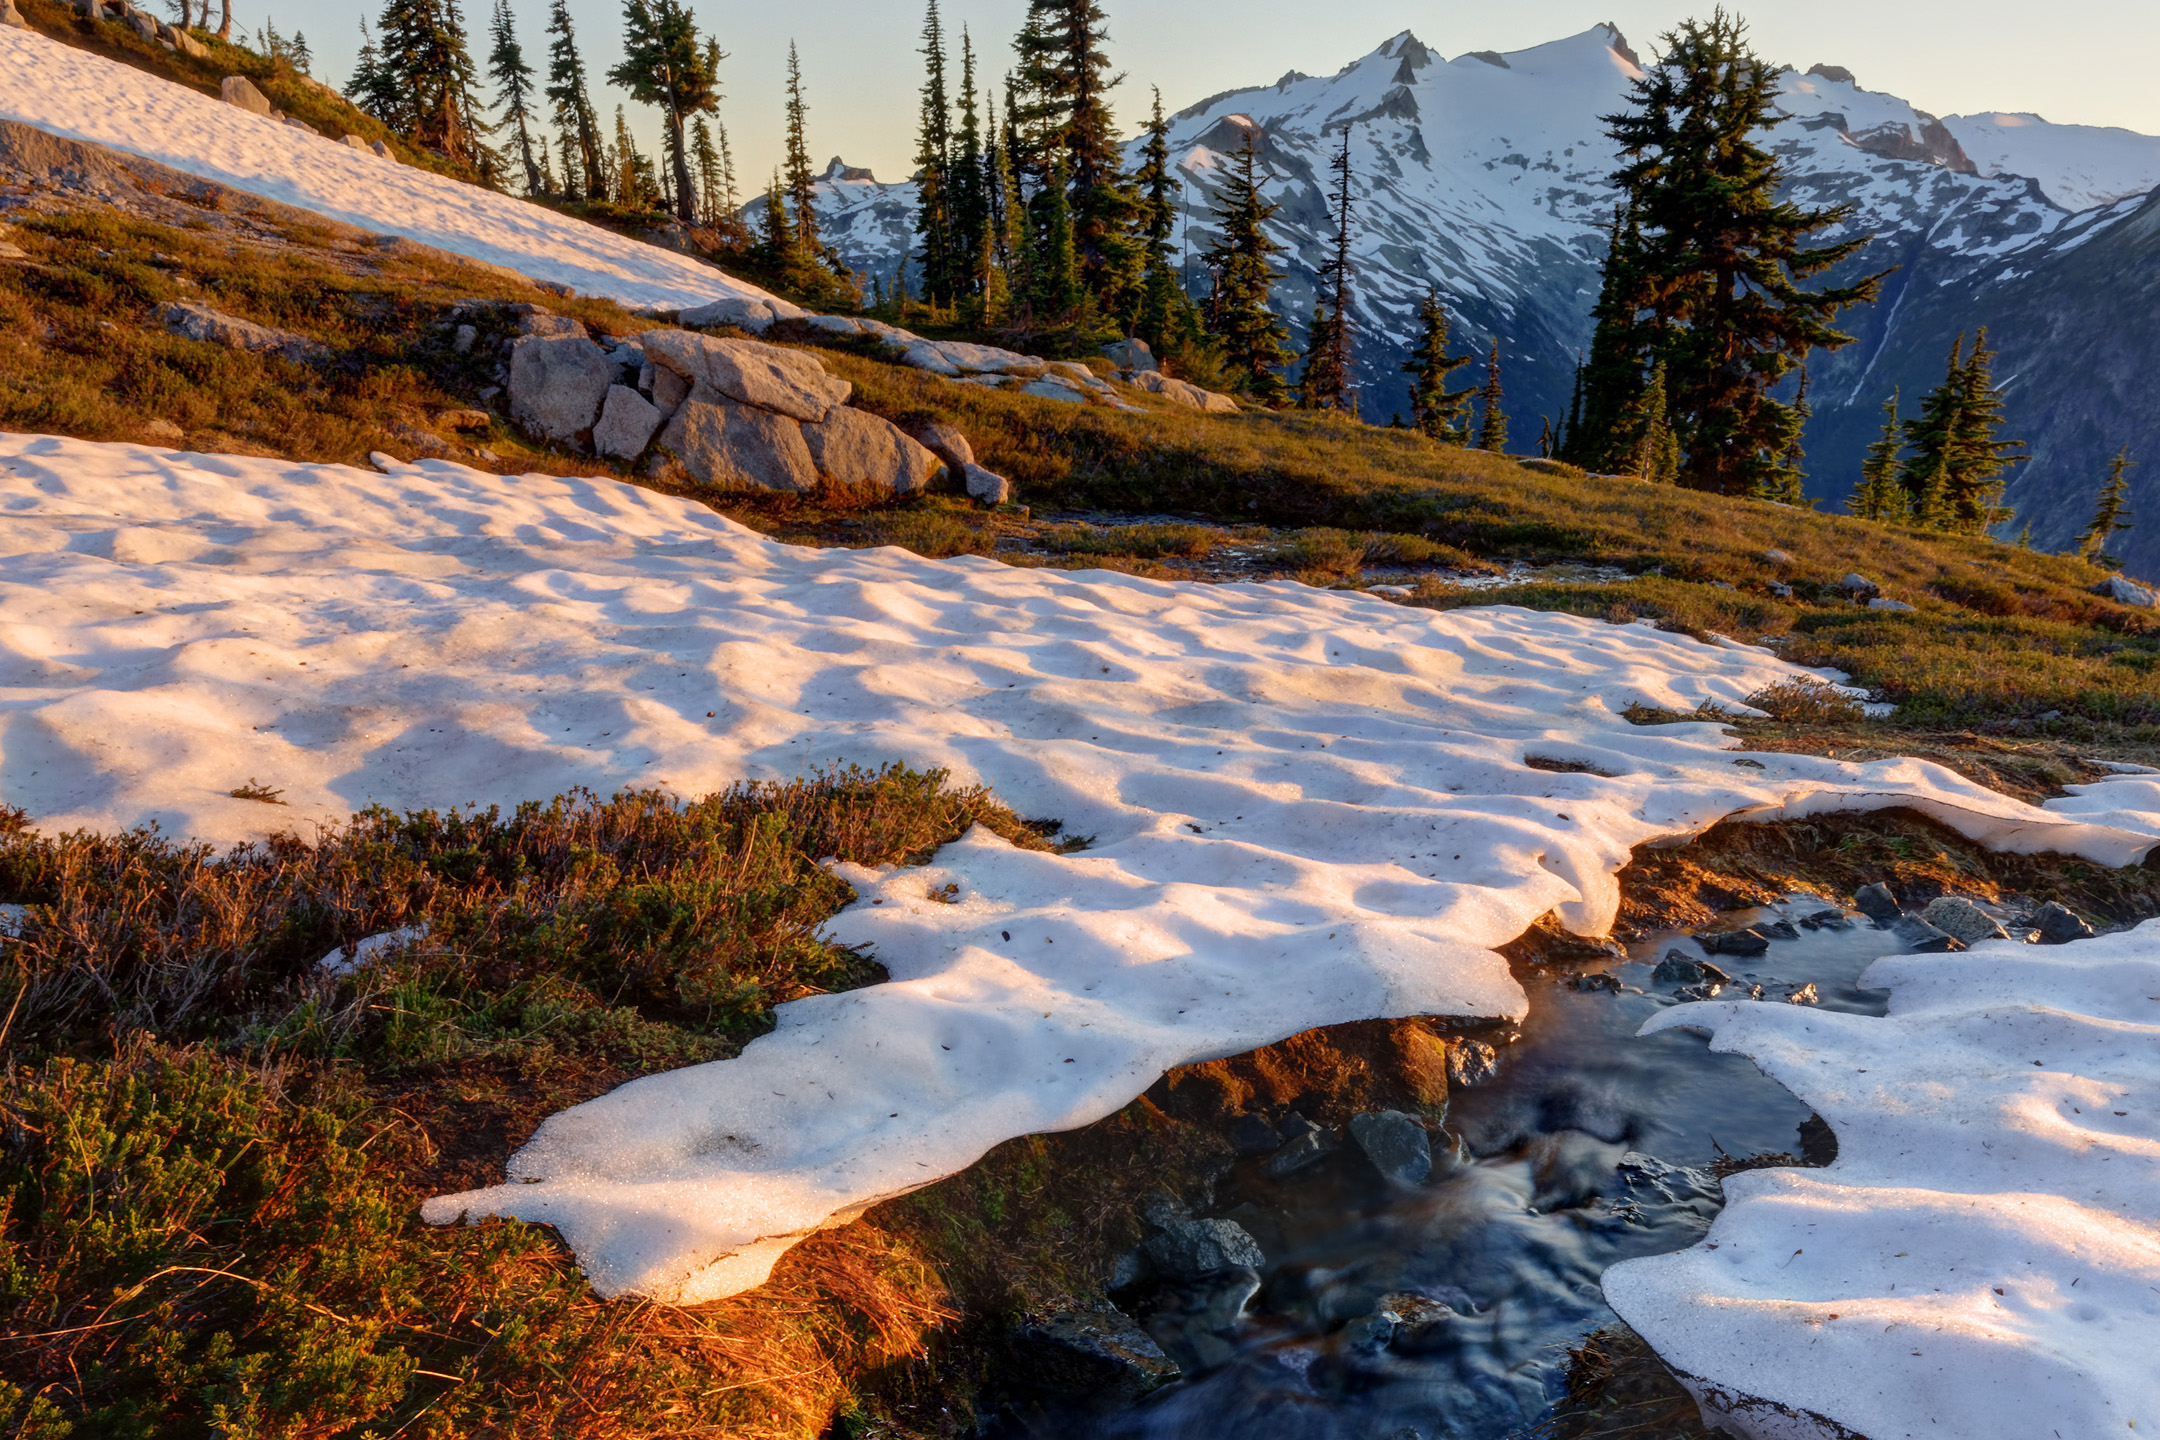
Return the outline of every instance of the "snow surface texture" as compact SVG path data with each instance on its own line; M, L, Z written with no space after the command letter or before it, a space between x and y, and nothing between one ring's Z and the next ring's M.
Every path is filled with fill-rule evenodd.
M0 788L52 830L161 821L170 831L222 841L345 818L356 807L503 803L641 783L690 795L845 761L939 766L1096 842L1073 858L1019 851L977 831L916 870L846 873L863 897L830 926L840 942L873 944L891 983L783 1006L778 1029L732 1061L649 1078L551 1119L510 1166L511 1185L429 1203L429 1219L501 1213L558 1225L601 1292L693 1301L755 1285L793 1238L867 1203L960 1169L1004 1138L1087 1123L1120 1108L1170 1066L1246 1050L1320 1024L1404 1014L1520 1015L1526 1002L1495 947L1550 910L1586 934L1607 928L1631 847L1724 819L1912 804L1989 843L2128 863L2160 839L2160 778L2126 775L2036 810L1916 761L1856 765L1768 753L1741 767L1714 725L1631 726L1623 707L1729 704L1795 672L1762 651L1504 607L1444 614L1293 585L1206 586L774 544L695 504L610 481L488 475L436 460L387 472L0 435ZM290 809L229 798L249 778L282 788ZM1582 763L1601 773L1550 773L1529 758Z
M1755 1170L1725 1180L1728 1205L1701 1244L1680 1254L1628 1261L1607 1272L1603 1287L1613 1307L1681 1372L1723 1426L1753 1440L1864 1435L1879 1440L1924 1436L1984 1440L2145 1435L2160 1425L2160 1133L2160 920L2129 932L2052 948L1989 941L1962 955L1900 955L1875 962L1860 983L1892 993L1887 1019L1779 1005L1713 1001L1669 1009L1643 1028L1705 1028L1715 1050L1746 1054L1832 1124L1840 1152L1831 1168Z
M723 299L773 299L767 293L681 255L622 236L513 198L390 161L223 103L181 86L23 29L0 27L0 117L147 158L177 170L381 233L396 235L631 306L681 310Z

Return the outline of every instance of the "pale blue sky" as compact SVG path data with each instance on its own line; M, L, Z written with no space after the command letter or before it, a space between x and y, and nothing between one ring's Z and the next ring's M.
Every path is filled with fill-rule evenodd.
M1844 64L1867 88L1892 92L1935 114L1996 110L2034 111L2054 121L2118 126L2160 134L2160 4L2153 0L2060 0L2044 7L2027 0L1780 0L1740 5L1764 54L1787 64ZM1288 69L1329 74L1407 28L1443 54L1523 48L1612 21L1645 53L1660 32L1694 10L1686 3L1590 0L1243 0L1108 0L1115 59L1130 75L1116 99L1119 119L1130 128L1156 85L1172 110L1224 89L1271 82ZM819 164L836 153L891 180L907 173L913 148L921 0L693 0L699 18L729 52L723 110L741 173L755 182L779 159L783 65L790 38L800 44L811 105L811 144ZM357 8L291 0L238 0L240 23L252 30L267 13L284 32L302 28L315 50L317 75L342 86L357 48ZM1002 71L1026 0L943 0L948 29L970 28L993 71ZM595 73L615 62L620 0L570 0ZM530 59L539 60L546 0L513 0ZM463 0L479 46L492 0ZM632 124L648 144L657 131L651 116L631 107ZM622 96L595 96L606 116Z

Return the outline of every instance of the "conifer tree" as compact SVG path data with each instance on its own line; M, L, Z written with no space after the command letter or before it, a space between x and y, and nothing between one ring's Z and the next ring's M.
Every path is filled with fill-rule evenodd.
M1056 154L1050 177L1043 190L1033 289L1030 298L1035 313L1051 330L1069 329L1087 299L1083 286L1073 213L1069 204L1063 154Z
M697 185L697 205L700 223L709 228L720 227L729 210L725 195L722 164L711 125L701 113L692 120L690 144Z
M963 257L957 248L952 196L954 159L945 44L937 0L929 0L922 34L925 77L920 103L917 163L917 211L915 229L921 244L924 295L931 304L948 303L954 298Z
M286 53L293 65L303 74L310 73L312 66L312 54L303 32L296 31Z
M1625 471L1653 484L1679 484L1681 460L1679 444L1671 420L1665 365L1661 362L1653 367L1648 383L1632 405L1627 430L1633 436L1632 447L1625 456Z
M548 83L544 93L553 106L554 123L560 136L564 194L567 199L604 198L607 190L601 129L591 99L587 76L565 0L551 0L547 30L550 35Z
M387 0L380 18L381 41L378 68L392 78L403 94L404 133L414 142L462 163L475 164L478 158L478 104L475 96L476 74L456 0Z
M1466 445L1468 438L1468 411L1476 387L1448 390L1448 379L1455 371L1472 363L1473 355L1448 356L1450 321L1436 288L1429 288L1419 311L1420 335L1403 370L1411 377L1409 395L1413 427L1430 438L1454 445Z
M1755 498L1802 508L1807 506L1804 484L1804 429L1813 412L1809 397L1810 369L1803 363L1800 369L1800 380L1791 410L1792 422L1789 441L1778 466L1767 472Z
M989 172L981 112L976 94L977 66L970 35L963 29L958 129L953 138L950 178L951 202L951 271L956 294L974 302L979 315L985 272L991 209Z
M1284 248L1267 235L1265 225L1279 209L1261 196L1256 170L1258 154L1253 135L1248 132L1237 160L1219 194L1211 216L1222 238L1205 253L1216 280L1209 308L1209 328L1222 342L1225 360L1241 389L1257 402L1274 408L1282 403L1286 390L1280 371L1287 359L1287 335L1269 305L1277 278L1271 259Z
M1899 395L1894 391L1884 405L1884 425L1878 439L1869 447L1861 468L1861 480L1847 501L1847 508L1855 517L1873 521L1903 522L1911 515L1911 496L1900 482L1901 460L1905 445L1904 427L1899 415Z
M791 40L787 71L786 143L785 177L786 193L793 204L792 231L795 245L804 263L816 263L822 256L824 248L816 210L816 177L809 155L806 127L807 105L803 89L799 52Z
M1796 417L1770 392L1814 349L1838 350L1851 340L1831 325L1840 309L1877 297L1881 275L1810 290L1804 284L1856 254L1871 237L1811 246L1812 237L1849 217L1850 207L1808 208L1780 199L1785 166L1760 140L1776 124L1780 69L1751 52L1743 23L1719 9L1708 22L1689 21L1664 38L1664 59L1634 83L1629 112L1606 118L1625 163L1613 178L1628 199L1600 300L1599 330L1585 374L1584 423L1578 451L1609 450L1611 420L1628 412L1655 361L1666 361L1673 425L1683 445L1683 483L1723 494L1785 491Z
M776 168L767 192L761 222L761 247L763 260L772 269L785 269L797 254L797 241L786 209L785 193L780 173Z
M1141 200L1141 231L1144 253L1141 301L1133 326L1134 333L1162 355L1193 344L1198 318L1173 261L1180 183L1169 160L1168 127L1158 89L1153 95L1151 118L1144 128L1143 161L1134 178Z
M1321 266L1314 319L1300 391L1300 406L1311 409L1340 409L1355 416L1358 406L1351 356L1352 244L1353 210L1351 147L1353 127L1345 126L1341 149L1331 164L1335 184L1329 198L1336 233L1329 259Z
M2002 477L2018 444L1997 439L2003 405L1992 384L1992 356L1982 330L1968 350L1962 333L1951 347L1944 380L1923 399L1918 416L1905 424L1905 439L1910 449L1901 469L1901 481L1911 500L1915 522L1922 527L1975 535L2006 518L1998 503L2003 487Z
M502 126L513 132L517 157L524 171L527 195L546 194L547 186L534 151L531 106L534 72L523 56L508 0L496 0L491 23L491 48L489 56L489 75L496 87L498 108L503 112Z
M715 42L701 41L694 18L683 0L624 0L625 54L623 61L609 71L608 79L625 88L636 102L657 107L662 112L664 152L672 178L676 219L686 226L696 222L697 210L687 130L689 117L716 112L718 67L725 58Z
M1018 83L1025 102L1017 124L1038 142L1030 154L1016 157L1021 169L1044 188L1054 171L1063 171L1068 189L1066 204L1072 215L1082 284L1103 313L1127 319L1137 307L1144 253L1136 231L1140 203L1121 171L1121 149L1106 98L1123 77L1113 74L1107 55L1107 17L1099 0L1030 0L1028 16L1015 43Z
M2113 569L2120 568L2120 562L2107 552L2114 535L2134 528L2132 516L2128 508L2128 485L2127 472L2134 464L2126 446L2112 459L2108 477L2097 496L2094 516L2079 536L2076 554L2092 563Z
M1477 393L1481 414L1476 448L1497 453L1505 452L1508 436L1508 421L1502 404L1504 395L1499 354L1499 343L1496 338L1491 345L1486 376Z
M385 67L366 20L363 16L360 23L364 41L357 58L354 76L344 94L357 108L399 133L404 133L408 122L407 97L397 77Z

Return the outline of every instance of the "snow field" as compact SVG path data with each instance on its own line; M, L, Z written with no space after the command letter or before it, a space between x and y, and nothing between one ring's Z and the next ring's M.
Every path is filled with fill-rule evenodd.
M633 240L514 198L390 161L229 105L184 87L23 29L0 27L0 117L146 158L180 171L383 234L397 235L634 307L683 309L731 298L772 299L767 293L680 254Z
M1914 761L1861 765L1766 753L1742 767L1715 726L1626 724L1626 704L1732 703L1793 671L1763 652L1510 608L1441 614L1291 585L1217 587L777 545L695 504L610 481L491 476L442 462L369 471L8 435L0 457L0 787L48 828L142 823L223 842L343 818L358 807L501 803L638 784L689 795L846 761L941 767L1097 841L1069 859L1022 852L977 832L914 871L848 873L863 899L832 922L836 939L874 945L891 983L783 1006L779 1028L736 1060L647 1079L548 1121L497 1190L430 1202L429 1219L498 1213L558 1224L600 1290L690 1301L754 1285L793 1236L965 1165L1004 1138L1087 1123L1124 1105L1167 1067L1251 1048L1323 1023L1402 1014L1520 1015L1525 999L1492 949L1550 910L1586 934L1609 926L1630 848L1726 818L1912 804L1993 843L2128 862L2160 837L2160 779L2129 775L2036 810ZM283 789L289 809L230 798L250 778ZM1549 773L1526 758L1581 762L1603 773Z
M1706 1029L1716 1050L1745 1054L1819 1112L1838 1134L1839 1158L1829 1169L1748 1171L1724 1182L1729 1204L1701 1245L1675 1255L1628 1261L1606 1272L1606 1297L1736 1432L1755 1440L1861 1433L1876 1440L1923 1436L1994 1440L2143 1434L2160 1424L2160 1011L2160 920L2129 932L2052 948L1989 941L1962 955L1906 955L1876 961L1861 983L1892 992L1887 1019L1778 1005L1709 1001L1662 1011L1644 1029Z

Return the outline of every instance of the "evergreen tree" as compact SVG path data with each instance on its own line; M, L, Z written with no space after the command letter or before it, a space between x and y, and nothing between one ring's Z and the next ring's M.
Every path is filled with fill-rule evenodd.
M950 303L956 294L967 258L958 248L952 198L954 160L950 101L947 85L947 59L937 0L929 0L922 36L926 73L920 103L916 182L918 196L915 229L921 243L924 294L931 304Z
M722 226L729 210L726 198L722 163L711 125L701 113L692 120L690 144L697 185L697 205L700 222L709 228Z
M1499 354L1499 344L1496 339L1491 345L1486 376L1477 393L1481 416L1476 448L1497 453L1505 453L1508 435L1508 420L1502 405L1504 395Z
M976 94L977 65L971 39L964 27L959 108L959 128L954 137L950 175L952 272L956 293L973 301L979 317L990 244L990 179L981 113Z
M548 137L544 134L540 137L538 163L544 193L555 193L557 186Z
M1977 535L2006 518L1998 503L2003 487L2002 477L2018 444L1997 439L2003 405L1991 382L1992 356L1982 330L1968 351L1964 334L1957 337L1947 361L1945 379L1922 400L1919 416L1905 424L1905 439L1910 451L1902 466L1900 479L1911 501L1915 522L1923 527Z
M2126 446L2112 460L2108 477L2097 496L2094 516L2079 536L2076 554L2092 563L2113 569L2120 568L2120 562L2107 552L2114 535L2134 528L2128 505L2128 487L2127 472L2134 464Z
M690 11L683 0L625 0L625 58L609 71L608 79L625 88L636 102L657 107L662 112L664 150L673 183L675 217L684 225L694 224L698 213L686 126L691 116L714 113L718 101L717 82L719 65L725 58L715 42L702 41Z
M489 75L496 87L498 108L503 111L502 127L514 132L516 155L524 170L527 195L544 195L548 189L533 147L531 101L534 72L523 56L508 0L496 0L491 25L491 48L489 56Z
M1070 328L1087 299L1083 286L1073 213L1070 206L1064 168L1065 156L1058 154L1040 205L1041 214L1031 303L1036 316L1053 330Z
M380 18L381 42L379 65L403 92L404 133L414 142L463 164L478 162L478 105L475 95L476 75L456 0L387 0Z
M1783 118L1774 109L1781 71L1750 51L1743 23L1719 9L1708 22L1689 21L1664 38L1664 59L1634 83L1631 111L1606 119L1626 163L1612 178L1627 197L1600 298L1599 329L1585 373L1584 422L1576 447L1589 464L1613 449L1611 423L1630 411L1653 363L1666 362L1673 425L1682 442L1684 484L1726 494L1784 493L1792 482L1784 458L1793 446L1798 419L1770 392L1813 348L1835 350L1851 342L1831 324L1843 307L1875 299L1882 276L1810 290L1806 283L1860 251L1869 236L1810 248L1810 238L1850 217L1850 207L1806 208L1777 198L1786 178L1781 162L1759 139Z
M1211 216L1222 238L1205 255L1216 281L1210 304L1210 329L1222 342L1225 360L1241 389L1260 404L1279 408L1287 391L1280 372L1287 359L1287 335L1269 305L1277 278L1271 259L1284 248L1267 235L1265 226L1279 209L1262 198L1256 173L1257 148L1249 131L1235 165L1219 194Z
M1653 484L1679 484L1682 455L1671 420L1666 367L1661 361L1653 368L1648 382L1631 406L1625 429L1634 438L1624 460L1625 471Z
M385 67L364 16L360 22L364 41L357 58L354 76L344 94L359 109L399 133L403 133L408 121L407 98L396 76Z
M799 57L795 43L791 40L788 60L787 82L785 187L794 208L792 229L795 245L804 263L815 263L822 257L823 243L816 211L816 176L808 153L806 125L807 105L804 95Z
M1144 248L1141 302L1133 326L1134 333L1162 355L1193 343L1198 319L1174 262L1179 183L1170 161L1167 124L1158 89L1153 96L1151 117L1144 130L1143 161L1134 178L1141 197L1141 231Z
M1622 205L1614 211L1599 296L1592 309L1594 332L1588 356L1578 362L1565 459L1595 473L1621 473L1634 446L1629 419L1637 414L1650 367L1651 331L1643 316L1650 305L1649 283L1643 262L1643 241L1631 207Z
M564 197L604 198L608 190L600 126L591 101L587 76L565 0L551 0L547 30L551 37L548 82L545 90L561 140Z
M1136 231L1140 202L1121 172L1121 149L1106 98L1123 77L1113 74L1107 55L1107 19L1100 0L1030 0L1028 17L1015 43L1019 88L1026 99L1016 123L1037 142L1029 154L1017 157L1021 170L1045 188L1055 171L1065 174L1082 284L1103 313L1128 320L1137 308L1144 252Z
M1807 421L1812 418L1812 407L1809 399L1810 375L1808 367L1804 363L1800 370L1800 380L1791 410L1793 421L1790 440L1778 466L1766 476L1755 498L1802 508L1808 506L1804 485L1804 469L1805 455L1803 439Z
M1433 439L1458 446L1467 444L1469 408L1475 387L1450 391L1446 385L1453 372L1472 363L1473 355L1448 356L1450 321L1436 288L1429 288L1419 311L1420 334L1403 371L1410 375L1410 398L1413 428Z
M1015 116L1014 94L1009 86L1006 97L1006 120L1001 142L997 175L1000 212L1003 220L999 244L1004 275L1013 304L1025 303L1033 292L1037 267L1032 240L1032 219L1020 174L1022 144Z
M783 269L792 262L797 252L797 241L785 204L785 193L780 173L776 168L767 192L762 216L761 237L762 260L771 268Z
M1311 409L1338 409L1355 416L1358 406L1351 356L1352 242L1353 212L1351 145L1353 127L1345 126L1341 149L1331 164L1335 182L1329 201L1336 233L1329 259L1321 266L1314 319L1300 392L1300 406Z
M312 54L303 32L296 31L286 53L293 65L303 74L310 73L312 66Z
M1911 496L1900 481L1901 461L1905 445L1904 427L1899 417L1899 396L1894 390L1884 407L1884 426L1878 439L1869 447L1861 468L1861 480L1847 501L1847 508L1855 517L1873 521L1901 522L1909 518L1912 509Z

